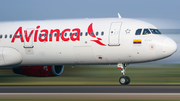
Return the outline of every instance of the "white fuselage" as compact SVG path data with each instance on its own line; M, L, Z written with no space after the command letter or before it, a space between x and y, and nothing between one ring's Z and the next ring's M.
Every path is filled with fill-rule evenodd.
M130 19L122 18L111 18L107 19L87 19L65 20L57 20L35 21L4 22L0 22L0 35L2 35L2 38L0 38L0 66L33 65L63 65L70 64L74 65L79 64L100 64L129 63L142 62L153 61L161 59L167 57L171 55L176 51L177 47L175 42L169 38L161 34L152 34L142 35L144 29L151 29L149 28L157 29L156 27L148 23L142 21ZM141 28L142 30L141 35L135 35L136 31ZM88 33L86 36L86 32Z

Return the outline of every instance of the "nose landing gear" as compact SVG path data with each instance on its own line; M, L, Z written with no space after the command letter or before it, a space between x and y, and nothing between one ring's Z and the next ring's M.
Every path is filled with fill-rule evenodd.
M127 64L118 63L117 67L118 65L118 69L121 69L121 73L122 75L119 80L119 83L122 85L128 85L130 82L130 78L127 76L125 76L125 72L126 74L125 70L127 66Z

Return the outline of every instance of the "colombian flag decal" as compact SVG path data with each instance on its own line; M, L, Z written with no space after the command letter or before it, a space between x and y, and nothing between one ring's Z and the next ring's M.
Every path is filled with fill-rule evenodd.
M133 42L133 44L141 44L142 43L141 39L134 39Z

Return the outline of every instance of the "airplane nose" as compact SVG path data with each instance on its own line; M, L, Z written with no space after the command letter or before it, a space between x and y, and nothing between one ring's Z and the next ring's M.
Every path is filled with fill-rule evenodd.
M162 48L164 56L167 57L171 55L177 51L177 45L175 41L169 38L167 38L163 40L162 43Z

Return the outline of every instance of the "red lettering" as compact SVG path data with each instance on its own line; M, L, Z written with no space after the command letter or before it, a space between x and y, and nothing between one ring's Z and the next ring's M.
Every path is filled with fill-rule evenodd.
M15 33L11 41L13 43L14 43L16 38L20 38L20 41L23 42L24 42L23 35L24 34L25 40L26 42L30 42L32 40L30 40L33 36L33 32L34 34L34 42L38 42L36 41L39 40L39 42L47 42L48 40L48 35L49 37L49 43L50 42L52 42L54 34L56 34L56 41L57 41L61 40L59 39L60 35L60 29L49 29L51 30L46 29L40 30L40 26L38 26L37 25L36 30L30 30L30 33L27 32L27 30L24 30L24 33L23 32L22 27L19 27ZM68 34L65 33L70 33L71 29L67 28L62 31L62 33L61 37L62 41L70 41L68 40L75 41L80 41L80 36L81 30L78 28L76 28L72 29L72 35L69 37L64 37ZM93 23L91 23L88 27L87 31L88 33L91 37L96 38L96 39L90 41L92 41L102 46L106 46L105 44L101 42L102 39L101 38L97 38L95 35L95 34L93 30ZM50 36L49 35L49 31L51 35ZM39 38L38 36L39 34Z
M93 37L96 38L96 37L93 30L92 25L94 23L91 23L88 28L88 34Z
M21 42L25 42L24 41L22 33L22 27L19 27L17 31L15 33L13 37L11 42L13 43L14 42L16 38L20 38ZM19 34L19 35L18 36L18 34Z
M62 31L61 39L64 41L69 41L69 38L65 38L64 36L65 32L68 32L66 31L70 32L70 29L66 29Z
M60 31L59 29L54 29L56 30L51 29L50 33L52 34L50 38L49 36L49 41L52 41L53 33L57 32L56 33L56 41L59 41L59 37Z
M36 31L35 29L34 41L35 42L37 42L38 30L39 32L38 28L39 30L40 26L35 27L38 29Z
M27 33L28 35L27 30L24 30L25 38L28 43L30 39L34 31L35 30L32 30L29 35L28 37Z
M46 41L47 43L48 39L48 30L44 29L45 30L41 30L41 36L39 37L39 41L42 42ZM44 35L44 39L42 38Z
M72 41L77 41L75 40L80 41L80 29L76 28L72 30L73 32L76 31L77 35L76 34L76 38L74 38L75 34L76 33L72 33L72 36L70 37Z

